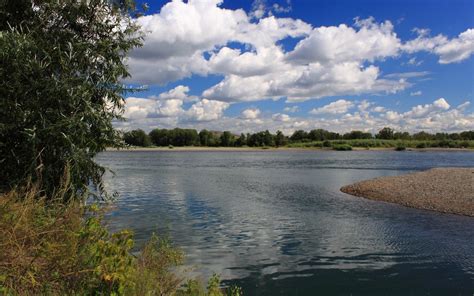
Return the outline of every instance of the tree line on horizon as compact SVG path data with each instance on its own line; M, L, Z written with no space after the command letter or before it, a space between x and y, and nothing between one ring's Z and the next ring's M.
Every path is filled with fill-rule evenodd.
M458 133L430 133L423 131L412 134L405 132L400 132L388 127L385 127L376 134L355 130L342 134L333 132L323 129L313 129L308 132L303 130L296 130L292 135L288 136L279 131L274 134L267 130L254 133L242 133L239 135L234 134L229 131L210 131L205 129L201 130L176 128L172 129L154 129L147 134L144 130L140 129L131 130L123 133L123 140L127 145L144 147L153 146L194 146L217 147L240 147L244 146L255 147L263 147L268 146L275 147L279 147L294 143L321 142L325 141L346 140L392 140L415 141L470 141L474 140L474 131L465 131Z

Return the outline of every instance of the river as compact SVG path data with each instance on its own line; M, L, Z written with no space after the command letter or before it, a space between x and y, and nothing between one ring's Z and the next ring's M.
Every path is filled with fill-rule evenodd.
M245 295L471 295L474 291L474 218L424 211L347 195L339 191L339 187L361 180L382 176L402 174L442 166L474 166L474 152L352 151L345 152L327 151L261 151L252 152L158 151L134 151L104 152L98 156L97 161L115 171L115 176L107 175L106 187L119 193L114 209L106 216L111 229L132 228L140 245L154 232L169 235L175 244L186 252L186 265L195 267L193 274L207 277L214 272L220 274L224 284L236 284L242 287Z

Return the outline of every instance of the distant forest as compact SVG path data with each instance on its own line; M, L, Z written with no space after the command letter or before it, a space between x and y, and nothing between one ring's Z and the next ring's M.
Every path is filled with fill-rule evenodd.
M308 132L303 130L297 130L290 136L285 136L280 130L273 134L267 130L259 132L236 135L228 131L209 131L205 129L199 132L194 129L183 129L179 128L169 129L154 129L148 134L140 129L125 132L122 137L127 145L144 147L153 146L195 146L218 147L279 147L283 146L304 147L331 147L335 144L365 147L393 147L402 145L411 146L418 148L435 147L470 148L474 145L474 131L466 131L458 133L439 133L433 134L422 131L412 134L405 132L398 132L386 126L376 134L360 131L353 131L341 134L321 129L315 129Z

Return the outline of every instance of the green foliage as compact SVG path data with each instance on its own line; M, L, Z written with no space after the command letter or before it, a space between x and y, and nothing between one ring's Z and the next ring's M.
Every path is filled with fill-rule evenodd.
M325 140L322 144L323 147L331 147L332 145L330 141L329 140Z
M224 131L220 137L220 146L228 147L233 146L234 146L234 136L228 131Z
M207 290L196 280L188 280L183 290L178 291L177 296L183 296L187 295L198 296L242 296L243 294L241 288L236 286L232 286L223 291L220 287L220 279L218 275L214 274L208 281L207 286Z
M235 141L235 146L240 147L241 147L247 144L247 139L245 135L245 134L242 133L239 138L238 137Z
M280 130L278 130L274 138L275 145L276 147L285 146L287 143L287 139L284 135Z
M111 234L101 225L101 216L97 206L81 207L78 202L63 203L64 195L68 191L61 188L62 193L49 198L41 194L38 187L32 187L27 190L13 190L0 198L0 242L3 250L0 255L0 286L9 294L15 295L32 294L51 294L56 295L67 294L118 293L124 289L133 270L134 257L130 253L133 243L130 232L126 231Z
M290 139L295 142L298 141L302 141L306 139L308 139L308 133L303 130L297 130L291 135Z
M103 224L103 210L96 204L84 206L73 198L66 198L70 203L64 204L65 195L70 194L65 184L57 190L54 196L46 197L37 185L22 189L13 190L0 197L0 294L5 295L181 295L228 295L237 296L242 294L240 288L232 287L226 290L221 289L219 277L215 275L210 279L206 290L197 280L190 280L183 286L183 277L176 273L176 268L182 264L184 258L182 251L173 246L168 240L153 235L138 255L133 254L134 241L132 232L125 230L111 234Z
M238 286L234 285L232 286L231 286L227 289L226 294L228 296L242 296L243 294L242 288Z
M137 146L146 147L151 146L151 143L150 136L140 129L136 129L138 130L134 130L127 132L124 133L123 138L125 143L132 146Z
M291 147L311 148L324 147L330 147L336 145L348 145L353 147L368 148L395 148L399 146L407 148L434 148L438 147L447 148L463 148L474 149L474 141L455 141L451 140L439 141L426 141L404 140L390 140L368 139L360 139L358 140L333 140L331 141L327 140L323 142L318 141L312 142L301 142L291 143L286 146Z
M377 139L394 139L394 130L388 127L384 127L384 128L380 130L376 136Z
M462 132L459 134L460 138L460 139L465 140L474 140L474 130L470 130L472 131L466 131Z
M412 138L415 140L432 140L433 138L433 136L426 132L422 131L417 133L416 133L412 135Z
M260 147L271 146L275 146L275 136L271 134L267 129L266 131L262 131L257 133L251 134L247 136L247 145L251 147Z
M333 148L333 150L340 151L348 151L352 150L352 146L345 144L337 144L332 146Z
M409 140L411 139L411 135L407 132L394 132L393 135L393 139L400 140Z
M372 139L373 137L371 133L360 131L355 130L348 133L344 134L342 138L345 139Z
M171 295L181 287L182 278L177 277L175 273L171 272L174 268L182 264L184 257L182 252L178 249L172 246L169 240L161 238L153 234L148 243L147 243L134 263L135 270L129 274L131 275L129 280L131 284L129 284L125 287L123 295Z
M199 132L199 138L201 146L215 146L217 142L218 142L213 133L205 129L204 129Z
M149 134L152 144L159 146L166 146L170 145L177 146L196 146L200 144L200 138L196 130L192 129L184 129L176 128L171 130L163 129L156 129L152 130Z
M340 137L340 135L336 133L330 132L326 130L322 129L314 129L309 132L308 136L310 140L315 141L333 140L341 138Z
M289 137L285 136L280 130L273 134L267 130L251 134L241 134L239 138L228 131L221 132L202 130L198 134L196 130L175 128L171 130L161 129L152 130L149 135L152 143L157 146L166 146L170 145L181 146L221 146L228 147L233 146L240 147L244 146L255 147L279 147L286 146L291 147L314 148L332 147L332 145L349 145L353 147L370 148L396 148L398 144L407 147L415 148L421 141L412 139L415 137L420 138L428 138L428 140L423 140L427 147L464 148L473 148L474 141L469 138L474 135L474 132L466 131L467 132L449 134L445 133L429 134L424 132L413 135L413 137L407 132L396 132L390 128L384 128L377 134L375 138L369 133L358 131L352 131L342 135L322 129L313 129L309 133L302 130L297 130Z
M287 147L294 148L323 148L323 142L317 141L313 142L297 142L288 144ZM330 143L329 140L328 142ZM333 144L328 144L331 145ZM328 147L330 147L329 145Z
M421 142L419 143L415 146L415 147L420 149L425 148L428 146L426 142Z
M406 147L401 144L398 144L395 149L397 151L405 151L406 149Z
M129 75L124 60L127 53L141 43L141 36L137 32L138 28L129 15L131 8L127 3L132 1L106 1L102 0L80 1L68 0L64 1L2 0L0 4L0 82L0 160L2 167L0 174L0 187L11 188L28 180L41 181L43 191L53 192L59 184L64 167L70 166L71 191L86 191L90 182L101 189L101 178L105 170L93 161L93 157L107 147L119 147L121 142L119 135L113 128L112 121L120 118L123 106L123 93L129 90L119 81Z
M170 142L168 138L168 134L166 129L154 129L149 133L149 137L153 145L160 146L168 146Z

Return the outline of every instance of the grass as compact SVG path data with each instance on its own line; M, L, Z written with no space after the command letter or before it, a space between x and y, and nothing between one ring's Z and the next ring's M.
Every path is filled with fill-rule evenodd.
M241 295L241 289L234 287L225 291L220 288L220 281L218 276L211 277L206 289L197 280L185 278L174 270L183 263L184 254L180 249L173 246L169 240L153 235L143 249L136 256L132 251L134 244L133 232L126 230L110 233L104 225L102 219L104 211L96 204L85 206L78 202L62 203L67 186L58 190L52 198L47 198L32 184L26 188L13 190L0 196L0 295L195 295L202 296Z
M314 141L312 142L299 142L291 143L287 144L287 147L294 148L317 148L328 147L332 147L330 146L323 146L323 142L318 141Z

